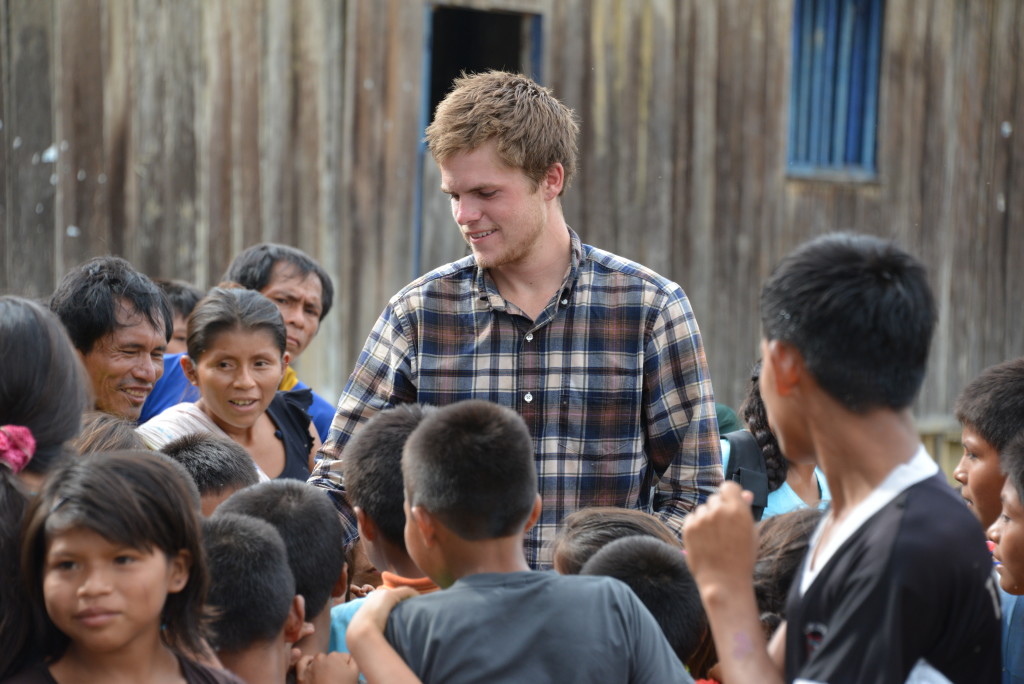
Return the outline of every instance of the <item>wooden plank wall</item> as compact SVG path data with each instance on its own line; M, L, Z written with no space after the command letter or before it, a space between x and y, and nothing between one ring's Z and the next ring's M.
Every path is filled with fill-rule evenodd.
M646 264L681 283L690 295L704 334L717 394L722 401L738 404L756 351L758 286L776 260L803 239L837 228L896 237L927 261L942 314L919 415L947 415L961 386L990 363L1024 353L1024 191L1024 6L1016 0L887 0L884 19L877 182L853 184L789 179L784 175L793 0L62 0L0 0L0 291L44 297L68 268L95 254L120 253L154 276L189 278L204 287L215 283L234 252L261 239L293 243L316 256L337 281L336 306L302 362L302 375L328 396L338 393L380 308L413 274L463 254L431 163L418 161L428 9L439 4L542 15L544 81L578 112L583 123L581 174L564 199L568 221L586 240ZM413 228L422 219L422 261L415 263ZM417 177L424 183L423 216L414 216Z

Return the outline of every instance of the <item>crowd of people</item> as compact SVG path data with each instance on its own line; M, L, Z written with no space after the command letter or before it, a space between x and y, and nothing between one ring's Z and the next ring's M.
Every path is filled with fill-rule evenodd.
M96 257L67 273L47 302L0 295L0 683L145 682L693 682L1024 682L1024 486L1024 357L990 367L962 391L954 409L963 429L964 456L955 472L959 497L922 445L910 411L923 381L937 312L923 265L893 242L864 235L830 233L799 246L777 265L761 291L761 345L737 431L720 424L700 331L683 288L644 266L587 244L565 223L560 200L576 173L578 123L574 114L547 89L522 75L492 72L461 77L439 107L425 137L470 255L415 279L392 298L371 331L336 407L298 379L294 366L333 305L333 281L314 259L294 247L265 243L243 250L206 294L185 282L153 280L120 257Z

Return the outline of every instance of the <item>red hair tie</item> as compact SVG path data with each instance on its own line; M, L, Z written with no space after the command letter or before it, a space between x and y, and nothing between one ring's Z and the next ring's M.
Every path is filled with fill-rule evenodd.
M27 427L16 425L5 425L0 427L0 461L9 466L15 474L19 473L32 458L36 449L36 442L31 432Z

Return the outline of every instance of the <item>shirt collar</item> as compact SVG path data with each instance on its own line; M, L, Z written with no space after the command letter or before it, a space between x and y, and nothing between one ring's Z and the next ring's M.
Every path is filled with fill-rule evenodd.
M570 237L571 245L570 265L562 284L558 299L565 300L570 298L580 273L580 268L586 257L581 240L575 232L567 226ZM478 294L477 299L493 310L504 311L508 308L508 304L500 294L497 287L489 273L486 269L475 267L475 287Z

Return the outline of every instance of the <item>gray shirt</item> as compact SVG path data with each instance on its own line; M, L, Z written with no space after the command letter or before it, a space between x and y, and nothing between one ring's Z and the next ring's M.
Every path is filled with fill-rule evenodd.
M693 681L675 655L654 618L625 584L611 578L591 576L562 576L550 571L471 575L461 579L446 590L406 600L393 610L386 628L386 638L423 681L453 684L473 682L586 683L669 683Z

